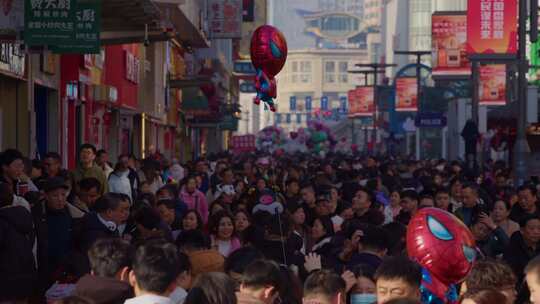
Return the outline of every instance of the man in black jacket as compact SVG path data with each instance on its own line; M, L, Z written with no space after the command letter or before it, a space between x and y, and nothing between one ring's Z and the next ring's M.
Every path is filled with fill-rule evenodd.
M0 183L0 274L0 290L1 300L16 301L23 300L29 298L35 290L37 281L37 272L35 260L33 253L33 247L35 239L35 233L31 214L25 207L12 205L13 197L13 192L9 184L5 183Z
M127 299L133 297L133 290L129 284L128 275L132 265L134 250L127 242L119 239L100 239L94 243L88 252L91 268L91 274L87 274L78 281L75 291L75 295L81 296L90 299L97 304L107 304L122 303Z
M90 248L95 241L101 238L119 237L118 227L127 221L130 205L128 200L124 200L122 195L114 193L107 193L97 200L94 207L95 212L89 213L83 218L83 224L80 247L84 253L85 251Z
M520 231L513 234L507 247L503 257L506 262L512 267L520 282L523 277L523 270L529 261L536 256L540 254L540 248L539 244L540 240L540 219L534 216L530 215L524 217L520 222Z
M519 203L514 205L509 216L511 220L518 222L524 217L528 215L532 215L540 218L540 203L537 196L537 190L535 186L526 184L519 187L518 189Z

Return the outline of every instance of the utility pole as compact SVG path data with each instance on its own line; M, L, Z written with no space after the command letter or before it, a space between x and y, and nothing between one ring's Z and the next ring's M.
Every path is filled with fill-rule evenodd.
M378 120L378 94L377 90L378 80L378 74L386 72L385 71L387 67L394 67L398 64L376 63L369 63L367 64L357 64L354 66L358 67L369 68L373 71L374 77L373 87L374 89L374 96L375 110L373 119L374 123L373 142L376 143L377 136L378 130L377 126Z
M528 83L526 77L529 65L526 56L526 42L527 29L526 29L528 18L527 1L531 1L531 20L537 22L538 0L519 0L518 41L518 48L519 52L518 61L518 108L519 106L518 116L516 140L514 148L514 162L515 184L518 186L524 183L528 177L527 160L530 151L526 137L527 115L527 97ZM538 24L531 24L531 28L535 28L531 36L532 40L536 40Z

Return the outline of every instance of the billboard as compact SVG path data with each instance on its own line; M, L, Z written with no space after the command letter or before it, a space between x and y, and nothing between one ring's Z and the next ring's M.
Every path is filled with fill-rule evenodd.
M371 116L375 113L374 92L374 88L371 86L362 86L350 91L349 92L348 101L349 99L349 117Z
M209 36L212 39L234 39L242 37L242 22L243 12L242 8L243 2L242 0L208 0L208 10Z
M459 12L448 13L438 12L432 15L432 64L434 76L467 76L471 74L471 67L470 62L467 56L466 48L467 44L467 17L465 13Z
M479 104L487 106L502 105L506 104L506 64L490 64L488 65L481 65L479 68Z
M468 54L480 57L492 57L494 56L515 57L517 53L517 27L518 23L517 14L517 0L479 0L475 1L468 1L467 22L467 50Z
M417 111L418 105L418 92L417 79L414 77L403 77L396 79L396 111Z

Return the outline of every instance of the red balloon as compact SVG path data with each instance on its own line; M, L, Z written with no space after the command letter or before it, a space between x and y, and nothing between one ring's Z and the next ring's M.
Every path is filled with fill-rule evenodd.
M275 27L267 25L263 25L256 29L252 37L250 51L252 64L257 69L261 70L270 78L272 78L280 72L286 61L288 49L287 48L287 44L283 34Z
M429 271L431 275L439 280L447 286L461 282L471 270L473 263L476 258L475 241L469 229L455 216L447 212L437 208L424 208L417 212L410 222L407 229L407 248L409 256L417 261L418 263Z

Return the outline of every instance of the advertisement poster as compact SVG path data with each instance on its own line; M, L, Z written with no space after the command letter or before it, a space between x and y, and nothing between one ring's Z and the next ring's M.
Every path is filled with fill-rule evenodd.
M230 39L241 38L242 34L241 27L242 27L243 9L242 10L243 1L239 0L208 0L208 18L210 34L208 35L213 39Z
M435 13L432 17L432 64L434 76L467 76L471 74L470 62L467 56L466 48L467 44L467 17L465 13Z
M356 89L349 92L349 117L372 116L375 110L374 95L374 88L370 86L366 86L362 87L357 87Z
M485 56L489 57L495 55L513 57L517 54L517 27L518 23L517 16L517 0L479 0L475 1L468 1L467 30L468 43L467 44L467 50L468 54Z
M490 106L506 105L506 65L502 64L483 65L479 67L480 82L479 87L479 105Z
M400 111L404 112L409 111L417 111L418 106L418 102L417 79L414 77L404 77L396 79L396 111Z

